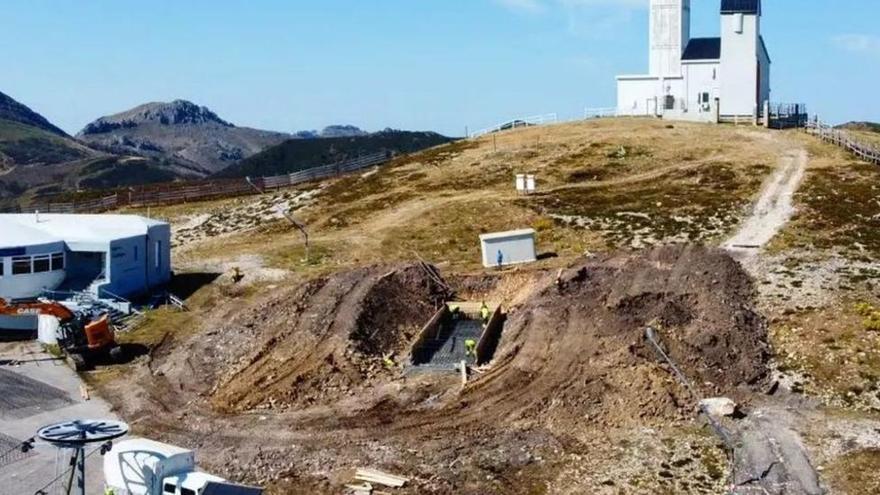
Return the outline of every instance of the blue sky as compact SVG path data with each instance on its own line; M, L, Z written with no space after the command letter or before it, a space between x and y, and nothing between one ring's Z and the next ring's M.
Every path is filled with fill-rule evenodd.
M73 133L98 116L118 112L144 102L183 98L205 105L235 124L284 131L318 128L335 123L351 123L373 131L386 127L433 130L455 135L512 117L554 112L566 118L580 114L585 107L614 106L616 73L643 73L647 68L647 0L205 0L136 2L132 0L3 0L0 48L8 57L0 76L0 89ZM880 103L875 92L880 80L880 2L873 0L765 0L764 33L772 58L773 100L784 102L803 102L828 120L880 120ZM718 35L718 0L694 0L693 36Z

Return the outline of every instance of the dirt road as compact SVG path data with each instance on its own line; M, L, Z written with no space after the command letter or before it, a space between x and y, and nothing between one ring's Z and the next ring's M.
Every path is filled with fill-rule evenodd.
M737 465L736 494L756 493L775 494L789 493L816 495L824 493L817 474L811 463L798 433L791 428L781 411L772 408L757 411L736 430L739 446L736 453ZM807 150L800 148L793 148L786 151L777 170L762 191L750 215L735 234L723 244L724 249L741 262L747 270L752 272L759 253L781 230L789 222L795 211L793 197L804 177L808 163Z
M724 248L731 252L735 257L741 260L752 257L771 241L790 219L794 213L793 196L797 190L804 176L808 162L808 155L805 149L795 148L787 151L783 157L779 168L762 191L750 217L746 220L736 234L723 244Z
M86 419L97 418L117 419L108 404L94 395L87 401L80 394L82 382L75 372L60 361L53 360L41 350L37 342L22 344L0 343L0 360L9 359L22 360L21 364L0 366L0 447L5 446L10 449L23 440L34 436L40 427L57 422L78 418ZM34 493L41 488L48 493L56 493L61 481L46 486L62 472L58 469L66 469L66 460L58 456L58 451L52 446L38 442L35 449L26 455L0 456L0 495L17 495ZM95 454L88 457L86 463L87 474L86 482L87 494L102 493L103 487L102 456Z

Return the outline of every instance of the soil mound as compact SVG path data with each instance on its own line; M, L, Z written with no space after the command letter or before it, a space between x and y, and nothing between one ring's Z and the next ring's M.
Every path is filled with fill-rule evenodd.
M508 320L493 368L470 387L465 401L481 410L490 409L494 417L516 421L531 418L568 429L581 423L623 424L648 418L674 418L692 413L694 403L668 371L643 335L648 324L655 325L667 352L701 393L737 395L737 388L758 383L766 377L768 353L766 325L753 306L753 288L748 274L723 251L695 246L667 246L638 254L594 258L565 272L562 290L551 284L538 291Z
M444 300L444 291L421 266L415 265L377 266L343 272L307 283L246 312L219 332L227 341L225 346L237 354L237 364L219 374L213 396L213 405L223 411L238 411L264 407L285 408L295 405L312 405L329 403L354 393L356 387L367 384L383 373L382 357L389 354L399 357L406 351L415 335Z

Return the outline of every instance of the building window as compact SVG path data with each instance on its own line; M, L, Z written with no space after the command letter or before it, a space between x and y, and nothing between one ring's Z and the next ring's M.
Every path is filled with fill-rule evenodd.
M40 273L49 272L51 269L50 255L42 255L38 256L33 256L33 273Z
M65 262L64 253L54 253L51 258L51 270L54 271L63 270L65 267Z
M31 264L31 258L28 256L21 257L12 257L12 274L15 275L29 274L32 273Z

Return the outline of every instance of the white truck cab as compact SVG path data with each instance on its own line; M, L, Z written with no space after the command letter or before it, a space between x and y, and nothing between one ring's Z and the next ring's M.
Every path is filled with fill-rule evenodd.
M259 494L262 490L229 484L222 478L196 470L194 451L146 439L132 439L115 444L110 452L104 456L105 488L112 488L114 495L209 495L209 492L236 494Z

